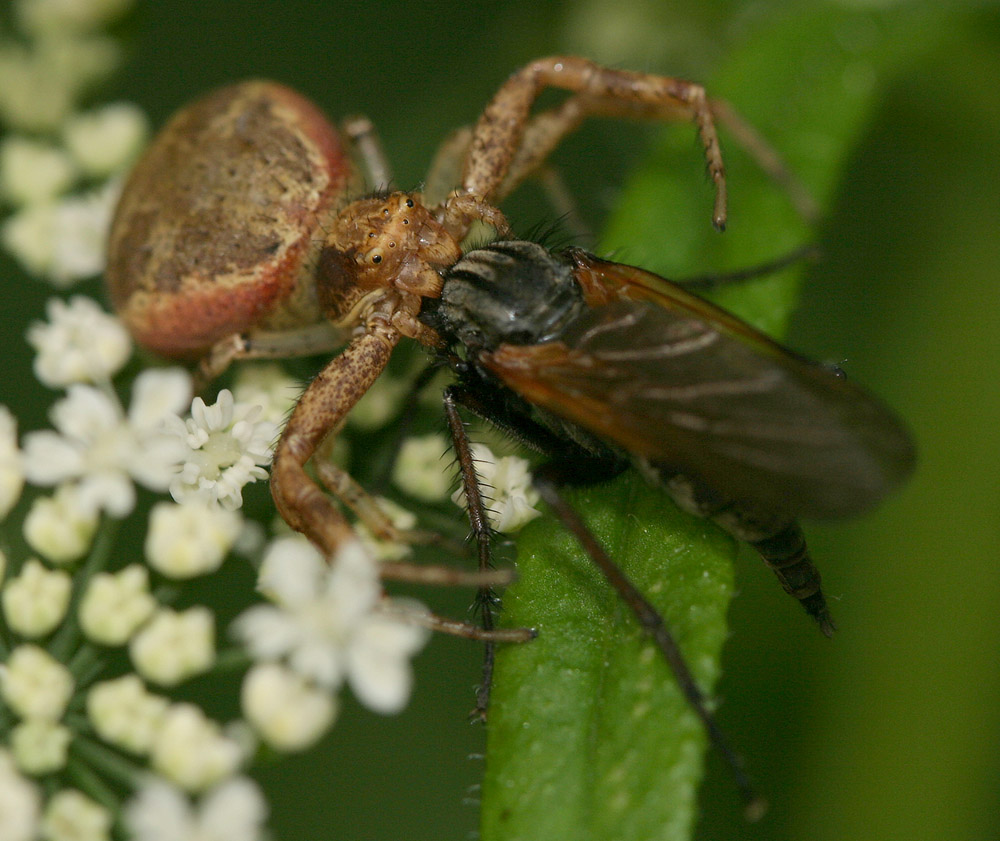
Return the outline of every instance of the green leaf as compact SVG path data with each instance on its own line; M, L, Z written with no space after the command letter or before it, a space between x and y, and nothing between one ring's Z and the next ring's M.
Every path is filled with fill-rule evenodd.
M484 796L484 837L512 839L617 839L684 838L690 825L705 738L700 724L690 711L660 653L640 631L632 615L569 534L546 519L528 525L518 538L518 581L504 593L504 625L529 625L539 630L538 640L501 651L488 720L488 760ZM674 630L701 687L710 687L718 675L718 659L725 632L724 614L732 591L733 541L705 522L682 514L638 476L631 473L605 485L565 494L637 586L656 604ZM672 781L664 786L664 769Z
M519 581L505 593L502 625L536 627L540 636L532 643L499 650L490 712L482 828L483 841L568 839L602 841L690 838L706 737L661 658L641 635L636 622L570 536L551 518L533 522L518 538ZM927 7L875 12L815 4L795 13L780 13L747 28L708 92L727 99L776 147L824 208L832 199L842 171L887 77L933 43L941 13ZM711 195L694 154L691 127L673 127L629 181L601 246L619 259L671 276L747 267L779 256L815 238L780 189L758 171L751 159L724 137L731 200L729 229L721 236L710 227ZM703 690L710 693L717 677L732 579L733 542L709 524L679 513L666 495L631 474L611 483L566 494L613 557L663 614ZM802 266L723 290L715 297L752 323L777 335L783 334L796 299ZM803 634L814 632L803 618Z

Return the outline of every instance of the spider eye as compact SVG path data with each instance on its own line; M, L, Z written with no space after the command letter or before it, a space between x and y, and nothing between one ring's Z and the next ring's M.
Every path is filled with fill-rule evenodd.
M382 263L383 257L380 253L376 253L371 256L371 262L375 264Z
M414 201L411 199L407 199L405 203L408 208L410 208L414 207Z

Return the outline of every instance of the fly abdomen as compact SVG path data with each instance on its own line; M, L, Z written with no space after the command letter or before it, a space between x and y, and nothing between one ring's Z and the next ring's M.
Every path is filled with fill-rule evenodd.
M690 513L712 520L735 538L749 543L772 570L787 593L800 601L807 613L815 619L824 635L831 636L835 628L821 585L820 573L812 561L805 538L796 520L781 516L765 514L709 487L699 480L677 473L665 466L648 463L639 464L641 468L664 486L678 505Z
M824 635L832 636L835 627L822 590L820 573L812 561L805 538L797 522L791 522L774 535L750 542L764 561L774 572L785 591L800 601L807 612L817 620Z

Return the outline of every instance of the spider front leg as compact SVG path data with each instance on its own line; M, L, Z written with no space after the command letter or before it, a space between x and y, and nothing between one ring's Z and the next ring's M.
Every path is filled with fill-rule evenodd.
M272 495L279 513L292 528L304 534L329 558L333 559L344 544L357 538L351 526L338 507L307 474L305 466L327 438L338 430L349 412L384 369L399 338L398 331L381 321L372 321L365 333L358 337L320 372L300 398L276 448L271 475ZM441 585L490 586L510 583L511 574L506 571L475 573L439 566L384 562L379 567L382 578ZM335 472L331 482L333 491L348 501L358 503L367 513L375 504L350 478L345 483Z
M351 527L341 512L306 473L305 466L327 436L340 427L348 413L383 371L400 337L397 331L382 322L373 322L318 374L300 398L281 436L275 452L271 474L272 495L279 513L292 528L303 533L331 559L345 542L356 539Z
M581 217L575 202L559 170L544 160L525 153L526 148L538 148L529 139L536 129L536 123L545 119L548 111L533 118L526 130L521 149L505 181L504 186L494 198L499 203L524 180L530 177L535 178L552 208L573 239L578 242L593 241L593 233ZM432 206L440 205L461 185L462 173L472 140L472 127L465 126L450 133L439 146L426 177L423 194L425 203ZM521 158L531 158L520 165Z
M660 119L690 119L695 122L704 148L709 174L716 188L713 222L720 229L724 228L726 217L726 196L725 173L712 113L703 88L699 85L675 78L611 69L579 57L555 56L534 61L511 76L485 108L474 130L463 173L462 192L490 202L505 194L542 163L559 141L589 116L631 116ZM560 107L546 113L525 136L531 121L531 109L541 92L549 87L567 90L574 94ZM523 145L526 150L517 162Z

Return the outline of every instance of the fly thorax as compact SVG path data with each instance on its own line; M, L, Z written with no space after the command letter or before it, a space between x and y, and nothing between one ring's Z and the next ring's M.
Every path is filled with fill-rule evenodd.
M582 294L574 278L572 268L538 244L525 241L502 241L469 252L445 274L440 300L426 307L420 319L447 338L472 350L490 351L501 344L528 345L539 344L557 339L565 326L575 318L584 307Z

